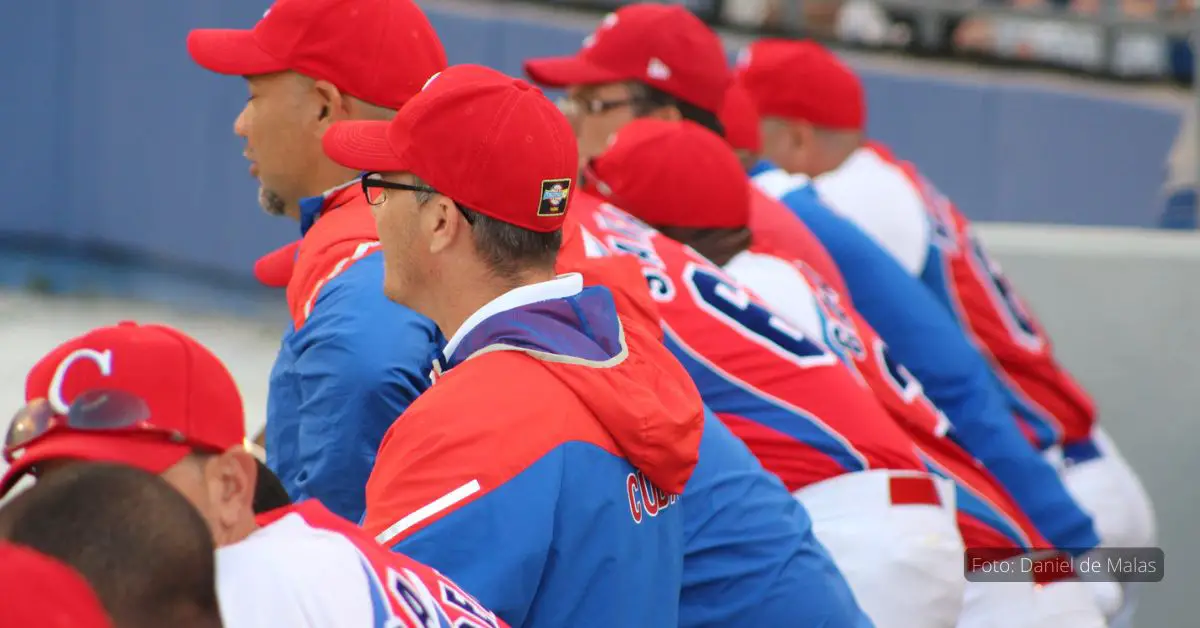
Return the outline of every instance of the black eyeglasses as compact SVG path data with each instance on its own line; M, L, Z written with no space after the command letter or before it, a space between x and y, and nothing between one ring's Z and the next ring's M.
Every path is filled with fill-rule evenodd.
M624 106L632 106L644 102L644 98L634 97L617 100L605 100L592 98L564 97L557 101L558 107L564 114L569 115L577 112L593 115L599 115Z
M383 174L376 172L369 172L362 176L360 180L363 193L370 205L379 207L386 199L386 193L382 191L387 189L438 194L437 190L427 186L422 186L393 182L383 179ZM469 225L474 225L474 217L461 205L455 202L455 206L460 212ZM380 191L373 193L372 189Z
M437 191L427 186L420 186L393 182L383 179L382 174L377 172L372 172L364 175L360 181L363 192L369 203L374 206L381 205L386 199L386 192L372 193L372 189L382 190L387 189L429 193L433 195Z

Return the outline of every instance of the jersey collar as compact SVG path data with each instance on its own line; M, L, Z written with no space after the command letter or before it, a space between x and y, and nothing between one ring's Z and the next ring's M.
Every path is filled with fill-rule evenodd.
M777 170L778 166L766 159L760 159L748 172L749 177L753 178L765 172Z
M582 274L570 273L551 280L518 287L503 294L489 302L470 316L466 320L448 341L442 352L448 364L455 351L468 333L489 318L503 312L538 302L569 297L579 294L583 288Z
M254 274L261 283L270 287L286 287L291 279L301 241L297 240L264 255L257 260L254 267ZM326 212L346 204L353 200L358 192L356 185L359 180L356 178L326 191L318 196L303 198L299 203L301 214L300 229L302 237L306 235L318 218Z
M356 185L361 177L356 177L351 180L327 190L320 195L301 199L299 203L300 211L300 226L301 236L305 235L320 216L326 212L349 202L358 191Z

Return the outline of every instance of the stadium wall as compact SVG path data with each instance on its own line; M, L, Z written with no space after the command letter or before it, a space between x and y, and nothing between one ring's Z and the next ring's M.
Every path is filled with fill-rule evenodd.
M1189 596L1200 584L1200 546L1194 533L1200 498L1200 458L1193 453L1198 431L1197 410L1200 406L1200 353L1200 333L1191 318L1200 308L1200 235L1103 228L1037 227L1003 224L980 225L979 234L1047 328L1061 360L1095 398L1101 420L1143 480L1156 505L1161 544L1166 554L1165 581L1145 586L1137 626L1188 626L1195 624Z
M131 0L123 3L61 2L18 3L4 9L0 27L0 75L11 88L0 103L4 160L0 182L7 195L0 213L0 285L24 285L53 292L86 292L169 301L190 308L226 308L279 317L281 295L253 288L248 271L257 255L296 236L294 224L268 218L254 205L255 189L230 126L246 95L240 79L211 76L191 64L182 45L187 31L199 25L241 27L253 22L267 6L266 0ZM1169 563L1167 581L1149 588L1141 625L1166 626L1191 618L1189 593L1200 585L1200 546L1193 535L1200 465L1193 452L1200 338L1188 315L1199 310L1200 241L1190 234L1007 225L985 225L983 235L1051 330L1064 360L1096 395L1105 421L1143 476L1157 503ZM982 69L968 76L913 61L851 57L868 82L872 134L920 165L977 220L1147 227L1155 224L1164 158L1178 125L1182 101L1130 95L1126 89L1022 82ZM596 19L521 7L446 2L423 2L447 44L452 62L482 62L516 74L524 57L573 52Z
M123 3L65 2L18 3L3 10L17 17L0 19L0 52L5 60L0 76L11 88L1 103L5 160L0 179L7 196L0 217L0 234L20 236L20 243L86 246L135 252L161 262L244 277L256 254L295 235L293 227L267 218L254 205L254 189L231 125L246 96L242 80L209 74L190 63L183 43L188 30L199 25L246 27L262 14L267 0L131 0ZM868 84L872 134L918 164L976 220L1127 226L1156 225L1165 157L1178 124L1183 100L1141 97L1127 88L1086 88L1065 79L1051 83L1013 80L1008 73L950 70L914 61L854 57ZM597 18L503 3L466 3L444 0L423 2L446 43L452 61L485 63L516 74L524 57L574 52Z

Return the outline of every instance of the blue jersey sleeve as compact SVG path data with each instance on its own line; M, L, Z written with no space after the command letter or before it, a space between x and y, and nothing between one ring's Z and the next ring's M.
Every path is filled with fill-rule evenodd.
M954 427L955 438L1004 485L1045 536L1058 547L1083 552L1100 544L1091 519L1070 497L1057 473L1024 437L987 362L932 293L860 229L822 204L810 186L800 186L782 195L782 200L801 218L827 248L842 272L854 305L889 346L894 356L918 378L930 399L947 415Z
M293 443L284 449L293 459L284 464L291 469L280 477L294 501L314 497L339 516L358 522L362 516L365 502L365 486L385 431L429 384L428 378L441 336L431 321L389 300L383 295L381 255L376 254L359 261L324 287L303 327L289 339L295 356L289 377L295 389L295 407L272 408L267 420L294 424Z

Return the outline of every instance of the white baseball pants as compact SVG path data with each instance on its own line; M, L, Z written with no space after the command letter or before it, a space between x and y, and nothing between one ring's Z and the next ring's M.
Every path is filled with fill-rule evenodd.
M1101 427L1095 426L1092 435L1100 456L1070 465L1065 464L1061 449L1053 448L1047 451L1047 459L1058 468L1068 492L1093 519L1103 547L1153 547L1157 542L1156 522L1152 504L1146 491L1136 474L1123 457L1112 440ZM1122 586L1123 600L1117 607L1104 609L1113 628L1120 628L1131 625L1133 611L1136 607L1138 582Z
M792 493L809 511L815 535L824 545L842 572L861 607L878 628L949 628L956 625L964 600L964 546L956 525L954 487L949 481L919 472L875 470L846 474L805 487ZM914 482L930 484L929 493L935 496L929 503L917 503L899 496L902 486Z

